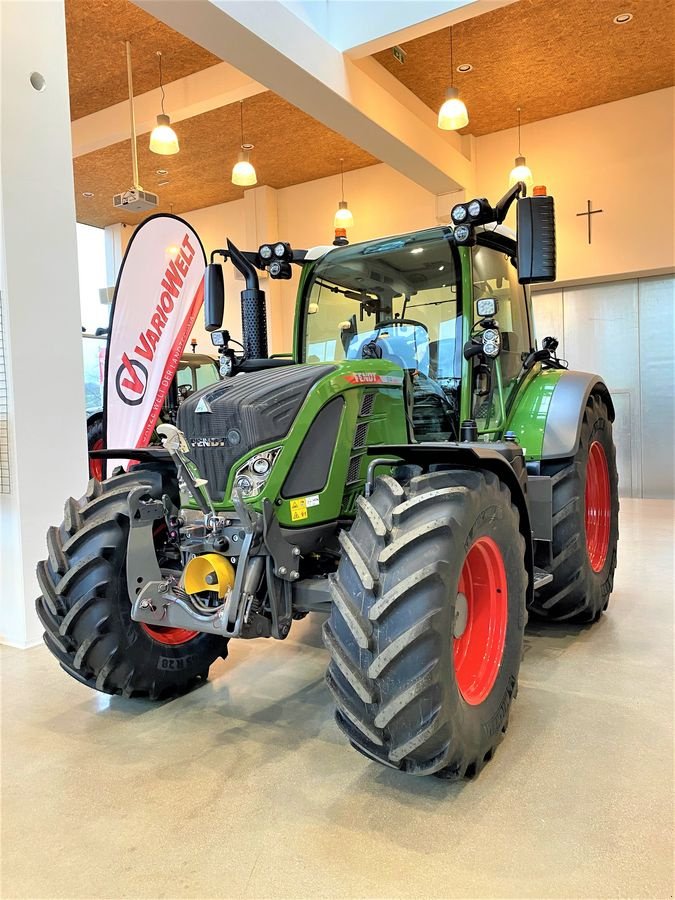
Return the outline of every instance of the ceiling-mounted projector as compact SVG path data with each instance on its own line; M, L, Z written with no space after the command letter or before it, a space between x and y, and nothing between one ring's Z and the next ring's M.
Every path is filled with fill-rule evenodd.
M141 212L151 210L157 208L159 204L159 199L157 194L142 189L138 187L134 187L113 196L113 207L132 212Z
M137 154L133 88L131 58L131 44L126 40L126 54L129 95L130 127L133 186L129 189L113 196L113 207L128 212L144 212L156 209L159 205L159 198L157 194L143 190L139 183L138 162Z

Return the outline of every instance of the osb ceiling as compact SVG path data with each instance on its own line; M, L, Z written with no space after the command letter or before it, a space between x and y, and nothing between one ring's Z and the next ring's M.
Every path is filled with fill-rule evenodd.
M673 0L521 0L453 26L453 68L468 62L474 69L465 75L454 71L454 82L469 110L470 122L464 131L478 136L515 126L517 106L521 106L523 124L670 86L674 71L673 29L674 19ZM375 54L375 58L435 112L443 101L450 74L450 29L446 28L400 45L406 53L404 64L398 63L390 49ZM622 12L634 15L629 23L615 26L613 18Z
M127 0L65 0L71 119L77 119L125 100L128 96L126 69L125 40L131 41L135 95L141 94L158 87L158 67L157 50L162 52L163 81L168 83L219 63L220 59L160 22Z
M231 184L231 171L238 154L240 142L239 104L232 104L175 124L180 143L180 152L173 156L160 156L149 151L149 135L141 135L138 140L140 182L144 189L158 193L160 200L159 211L179 213L242 198L244 189ZM376 159L271 92L265 92L247 99L244 104L245 138L255 146L250 157L256 169L259 184L279 188L339 173L341 157L346 171L374 164ZM113 195L129 188L132 183L130 141L124 141L74 159L77 221L101 227L118 221L136 225L145 217L138 213L121 213L112 206ZM168 175L156 175L157 169L168 169ZM85 198L82 192L93 192L93 198ZM339 198L339 185L336 179L336 203Z

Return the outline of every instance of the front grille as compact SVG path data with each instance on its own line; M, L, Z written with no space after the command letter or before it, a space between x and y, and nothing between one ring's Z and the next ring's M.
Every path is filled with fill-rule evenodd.
M359 417L369 417L372 413L373 408L376 395L375 393L368 393L364 395L359 413Z
M360 423L355 430L355 435L353 445L354 449L360 449L366 446L368 430L368 423Z
M334 366L300 365L250 372L243 372L191 395L180 405L178 413L178 426L184 433L191 446L189 456L208 483L208 489L213 501L223 501L230 469L235 462L252 449L285 437L309 391L317 381L334 370ZM206 402L200 407L211 412L196 412L202 397Z
M347 476L347 484L353 483L359 480L362 457L363 456L360 455L354 456L350 459Z

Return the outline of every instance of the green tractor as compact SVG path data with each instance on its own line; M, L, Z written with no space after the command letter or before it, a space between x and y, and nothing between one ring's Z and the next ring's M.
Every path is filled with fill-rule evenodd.
M82 500L68 499L63 523L47 532L48 558L37 567L42 593L37 602L47 645L68 674L100 692L160 700L182 693L201 680L234 639L287 638L294 621L313 611L328 615L322 631L330 656L326 680L335 702L337 723L353 746L371 759L412 774L471 778L491 758L504 733L516 690L528 612L557 621L594 622L607 607L616 563L618 504L612 400L600 376L567 370L551 337L536 349L527 284L555 278L555 241L552 197L527 196L519 183L493 208L484 198L454 206L451 225L357 244L295 251L283 241L243 253L231 243L213 254L205 275L205 318L219 352L222 381L190 394L180 406L176 425L160 425L164 447L132 452L137 466L102 483L92 479ZM293 359L268 359L264 297L256 271L264 269L271 278L290 278L294 264L300 267ZM223 327L223 271L219 255L242 272L243 345L236 349ZM517 200L518 239L500 223ZM115 459L131 455L120 448L107 451Z

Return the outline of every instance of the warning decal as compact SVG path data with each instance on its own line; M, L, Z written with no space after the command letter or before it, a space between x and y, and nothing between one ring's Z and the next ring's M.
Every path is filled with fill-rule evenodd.
M292 521L304 520L308 518L307 505L305 498L290 500L291 516Z

